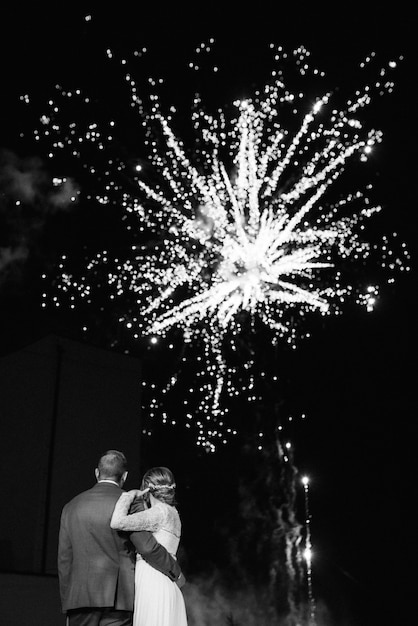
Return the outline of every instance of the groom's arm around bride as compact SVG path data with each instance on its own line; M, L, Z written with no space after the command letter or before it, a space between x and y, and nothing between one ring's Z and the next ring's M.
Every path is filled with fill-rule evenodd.
M181 571L179 564L155 539L153 535L150 531L137 531L129 533L129 537L135 548L136 552L140 554L151 566L165 574L181 588L185 582L185 578ZM145 505L142 499L136 499L131 507L130 513L134 513L146 509Z

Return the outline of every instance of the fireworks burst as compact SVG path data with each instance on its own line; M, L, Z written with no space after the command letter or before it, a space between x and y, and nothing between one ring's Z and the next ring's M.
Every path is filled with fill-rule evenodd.
M251 356L238 368L227 361L225 343L234 351L249 326L263 325L272 343L282 339L292 346L303 331L307 315L338 315L350 299L373 311L379 292L379 284L370 284L366 267L383 268L386 280L392 282L395 271L408 269L406 247L400 243L398 254L393 251L393 236L374 243L364 240L365 223L382 209L370 200L371 186L332 198L332 191L350 164L366 162L382 139L382 131L368 128L363 118L373 94L390 93L394 86L389 74L397 64L391 61L379 73L378 80L341 103L341 97L327 90L311 101L305 94L288 89L281 67L288 56L281 48L271 47L277 64L268 83L259 91L211 114L206 112L200 96L195 96L191 117L195 136L190 145L175 132L175 108L164 113L157 80L150 79L151 93L146 102L130 72L125 75L133 105L145 128L149 159L146 167L137 166L134 175L136 189L115 182L117 176L133 170L131 164L109 157L107 176L95 197L100 203L123 206L134 241L117 259L104 251L89 259L78 276L71 268L71 260L63 258L53 300L57 305L66 298L74 308L80 298L92 303L98 273L104 273L109 300L130 302L118 320L135 337L168 338L180 330L186 345L202 346L196 373L199 401L185 413L189 421L194 417L198 430L198 443L211 449L234 430L224 425L225 396L246 392L254 400ZM96 147L99 155L114 138L108 127L101 131L97 122L91 123L82 133L75 123L65 128L58 122L60 109L52 100L49 112L41 117L43 129L37 136L49 136L51 158L61 150L70 148L74 157L83 161L82 143ZM289 55L300 76L323 77L323 73L309 67L309 52L302 46ZM180 372L176 371L162 390L151 402L151 415L163 404L161 399L178 380ZM237 370L249 372L249 383L236 387ZM98 165L82 164L98 182ZM373 60L373 53L361 66L366 68ZM68 93L59 88L60 97L68 98ZM357 274L361 264L363 279ZM46 293L44 306L51 297Z

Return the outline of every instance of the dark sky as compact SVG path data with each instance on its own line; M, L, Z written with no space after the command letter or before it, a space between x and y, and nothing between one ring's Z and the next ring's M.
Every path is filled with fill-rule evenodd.
M377 122L385 136L375 164L379 177L376 189L388 222L407 242L412 255L412 272L387 289L375 313L331 320L311 341L300 348L294 369L303 384L303 397L309 409L309 419L297 452L297 464L311 476L312 540L318 555L313 574L329 582L335 577L336 587L344 590L347 605L361 597L365 612L352 625L401 624L403 616L414 616L415 600L412 580L415 573L416 533L416 366L416 282L414 265L416 256L416 129L417 77L415 23L411 14L398 3L390 14L382 10L365 14L355 7L339 6L335 13L290 11L271 13L271 3L257 6L258 12L232 18L209 8L165 15L156 10L102 9L87 25L83 20L84 13L68 8L57 14L47 11L8 11L0 24L1 34L2 136L0 148L19 152L16 136L24 122L18 113L17 96L27 92L40 94L55 82L97 80L91 71L106 45L127 49L145 44L155 49L155 62L174 79L176 59L187 55L187 49L210 35L219 41L224 72L223 85L228 98L266 72L266 58L259 48L271 41L293 47L303 43L333 79L357 82L351 69L366 53L375 50L383 56L405 54L405 60L395 77L395 93L377 107ZM0 284L0 296L3 308L1 337L4 346L20 345L23 325L32 323L22 313L22 293ZM179 91L189 88L179 80Z

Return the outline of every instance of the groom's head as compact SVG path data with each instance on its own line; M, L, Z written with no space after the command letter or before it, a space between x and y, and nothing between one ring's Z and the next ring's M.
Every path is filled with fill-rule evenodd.
M96 480L112 480L116 482L121 486L123 485L126 479L128 471L126 456L122 452L115 450L108 450L100 457L97 468L95 470Z

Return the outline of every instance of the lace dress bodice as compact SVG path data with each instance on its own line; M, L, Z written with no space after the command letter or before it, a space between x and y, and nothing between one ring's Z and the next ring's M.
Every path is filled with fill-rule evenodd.
M129 514L129 509L134 499L134 495L127 492L122 494L116 504L111 521L111 528L118 530L132 532L144 530L151 531L156 540L165 547L168 552L175 556L177 551L181 534L181 522L177 509L173 506L160 502L154 504L151 508L141 511L135 513Z

